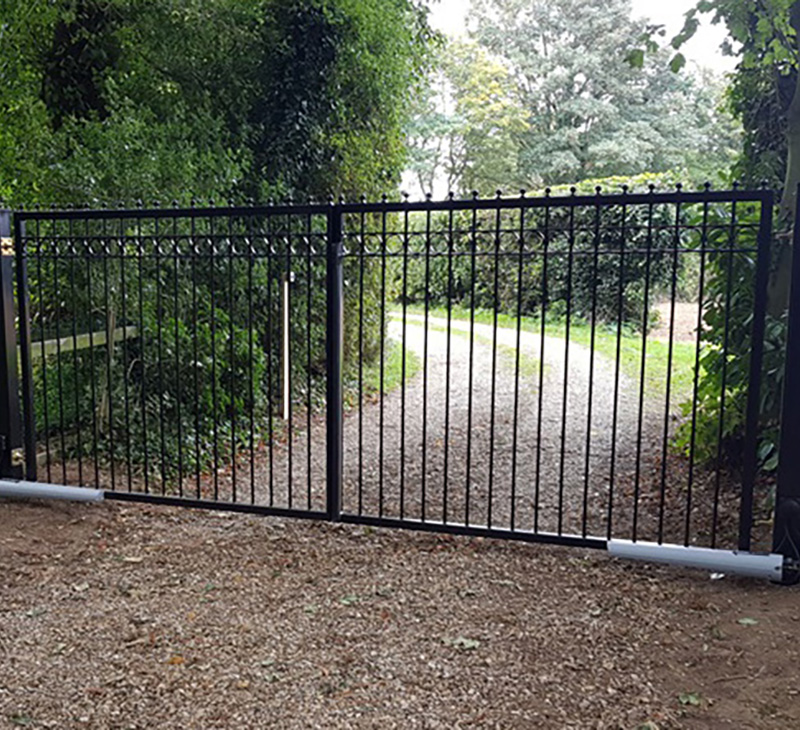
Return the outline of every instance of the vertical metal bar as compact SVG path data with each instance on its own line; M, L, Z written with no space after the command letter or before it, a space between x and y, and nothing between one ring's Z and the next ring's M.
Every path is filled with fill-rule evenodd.
M622 333L624 313L625 271L626 260L625 256L627 212L627 203L623 202L621 208L622 214L620 232L619 261L619 273L617 297L617 324L614 383L611 438L610 470L609 479L610 488L612 490L616 476L617 438L619 414ZM637 514L638 502L634 504L633 540L635 541L637 534ZM627 194L628 187L623 186L623 195Z
M39 322L40 352L42 367L42 393L45 447L46 467L46 477L48 482L52 482L52 473L50 439L49 398L47 375L47 370L45 316L45 305L40 300L39 307ZM36 253L36 277L40 298L44 283L42 263L42 243L40 222L37 218L35 225Z
M167 485L166 465L167 460L166 437L166 422L164 411L165 392L163 370L163 322L165 315L162 290L162 268L160 220L157 216L154 223L155 227L154 251L156 274L155 279L156 289L157 335L157 363L159 427L160 449L160 465L161 491L162 495L166 493Z
M642 323L642 340L639 376L638 410L637 423L636 452L634 470L634 493L632 523L632 531L635 536L638 525L638 513L641 478L644 414L644 404L646 388L647 354L649 319L649 305L651 285L651 255L653 244L654 222L654 204L651 199L648 205L647 232L645 258L645 282ZM609 506L608 539L613 536L612 518L614 485L611 481L609 487ZM655 188L651 185L649 194L653 195Z
M174 354L176 394L175 400L177 428L178 472L177 476L179 496L184 496L183 432L182 413L183 384L181 374L180 325L181 319L180 312L179 285L180 258L180 239L178 235L177 218L177 213L175 211L173 221L174 285L173 297L174 301L174 309L173 313L175 350ZM177 200L172 205L177 208Z
M110 300L109 271L108 260L112 254L107 232L107 221L103 218L102 229L103 284L105 304L106 326L106 356L105 360L106 370L106 384L104 396L107 400L108 414L107 428L109 456L109 463L112 491L116 490L116 479L114 429L114 412L112 392L112 375L114 351L115 347L114 332L116 328L115 316L109 318ZM103 412L101 416L105 419L107 413Z
M363 211L360 215L359 231L360 235L359 262L359 352L358 375L358 401L359 405L358 412L358 514L362 516L363 510L363 457L364 445L363 441L364 379L364 292L365 252L366 242L365 237L366 215ZM361 202L366 204L366 197L362 196Z
M697 434L696 434L699 392L698 393L701 363L701 352L703 336L703 313L705 293L706 262L708 238L709 218L709 203L706 199L703 204L700 246L700 265L698 295L698 311L697 316L694 367L691 408L691 432L690 439L685 521L684 532L684 545L689 547L690 541L691 519L693 504L693 496ZM710 190L710 183L706 183L705 188L707 194Z
M291 327L292 293L292 217L287 213L286 218L286 244L285 259L286 267L284 283L284 312L283 331L284 353L284 419L288 421L287 444L287 506L292 509L293 503L293 443L294 439L293 428L292 338Z
M76 303L78 302L77 293L75 263L77 252L73 235L73 222L69 221L70 242L69 261L70 296L73 303L71 320L72 332L73 354L72 358L75 384L74 393L75 416L78 460L78 484L83 486L83 454L82 431L82 421L80 404L81 388L79 375L80 367L78 340Z
M144 246L142 238L142 230L141 215L136 218L138 293L139 338L141 369L141 380L140 384L141 392L141 415L142 423L143 469L144 489L146 494L150 494L149 477L150 466L149 461L148 430L147 405L147 385L148 375L146 371L146 357L145 344L147 339L145 327L144 310Z
M311 294L313 283L312 256L312 222L310 213L306 218L306 352L307 356L306 371L306 471L307 493L307 508L311 510L312 484L312 380L311 376L312 364L312 339L311 335L312 309L312 299Z
M253 219L252 215L248 215L247 219L248 239L248 253L247 294L248 352L249 374L248 382L249 416L249 450L250 472L250 503L255 505L255 388L254 335L254 314L253 301L255 250Z
M126 245L124 239L124 220L119 218L119 235L118 246L120 258L120 289L122 305L122 315L123 337L122 345L123 355L123 391L126 437L126 460L127 482L128 491L131 492L133 487L131 441L130 401L128 375L129 352L128 343L128 325L126 259Z
M200 446L200 397L199 382L200 364L198 346L198 333L197 262L200 252L196 237L196 215L192 211L190 227L190 253L192 300L192 333L194 404L194 418L195 444L194 453L195 475L195 488L196 496L199 500L201 496L201 474L202 470ZM195 202L193 198L192 203L193 208Z
M572 313L572 285L574 262L575 232L575 207L571 206L569 210L568 223L568 251L567 274L567 300L565 324L565 352L564 357L561 424L558 488L558 524L557 531L559 535L563 533L563 524L566 452L567 423L569 394L569 386L570 344ZM572 187L571 192L573 197L576 193L576 189Z
M429 341L430 279L431 244L431 212L427 209L426 214L425 244L424 253L424 319L423 342L423 381L422 404L422 431L421 435L422 443L421 476L421 510L420 519L424 522L426 518L427 486L428 426L428 390L429 370L428 363Z
M495 453L495 420L496 412L497 368L499 301L499 277L501 238L501 206L502 192L497 190L497 206L495 210L494 251L493 262L493 321L491 381L490 398L490 422L488 476L487 505L487 527L492 528L493 518L494 457Z
M593 239L592 254L592 291L591 312L590 355L588 381L586 434L584 472L584 481L581 526L581 534L586 538L588 527L588 500L591 465L592 430L593 412L596 333L597 321L597 297L599 258L601 214L601 189L598 185L596 192L598 201L594 209ZM612 500L610 499L607 524L610 531L611 519Z
M66 464L65 421L64 408L64 384L61 345L61 332L60 323L63 310L59 279L59 242L56 236L56 224L53 220L53 283L56 302L55 327L56 341L56 360L58 391L59 431L62 479L64 484L68 484ZM88 292L91 312L91 286L87 280ZM90 349L93 343L92 329L90 325ZM92 403L92 411L94 414L95 401L93 394ZM96 430L94 440L96 456ZM97 473L95 482L97 487ZM93 376L93 366L91 372Z
M327 230L327 322L326 347L327 397L326 411L327 483L327 518L331 521L339 521L342 507L343 460L343 306L344 299L343 282L343 224L341 207L335 205L328 211Z
M721 354L722 368L720 390L720 407L717 432L717 451L711 535L711 547L716 549L719 508L719 499L721 487L721 468L726 406L726 394L728 382L728 354L730 335L731 306L733 290L733 253L736 243L736 234L738 222L737 213L737 204L735 200L731 203L731 218L729 228L725 291L725 308L723 346Z
M387 213L384 206L381 212L381 275L380 298L380 342L379 365L379 438L378 470L379 486L379 517L383 517L384 499L384 408L385 348L385 332L386 328L385 317L386 280L387 230ZM382 201L385 207L388 197L383 194Z
M20 361L22 381L22 390L24 454L25 463L24 468L26 481L37 481L36 437L33 381L31 357L31 329L30 296L28 277L28 253L25 243L25 222L19 217L14 218L14 245L16 257L17 294L19 329Z
M765 191L760 207L760 222L758 234L754 308L750 352L750 367L746 411L743 471L738 547L742 551L749 551L751 546L751 529L753 521L753 500L757 468L757 460L761 399L761 387L766 319L772 231L772 219L774 202L771 192ZM795 410L800 402L795 400ZM799 439L795 444L795 449L800 443Z
M0 320L2 324L0 331L0 433L5 441L0 452L0 475L9 478L21 478L23 473L22 465L16 463L15 452L23 446L24 438L20 410L14 294L14 251L16 246L18 259L21 255L22 241L20 229L15 230L16 245L12 238L11 219L11 212L7 210L0 210Z
M671 289L670 294L670 322L665 391L665 408L663 424L663 434L661 460L661 473L659 495L658 540L659 544L663 543L664 531L668 449L669 443L669 426L672 389L672 370L674 350L674 344L675 302L677 294L678 254L680 243L681 221L681 202L677 201L676 205L673 243Z
M215 236L215 220L213 212L209 217L209 273L211 336L211 359L213 434L213 498L216 502L219 498L219 461L217 371L216 355L217 347L216 312L216 258L217 250Z
M516 492L519 404L521 352L522 306L523 277L525 225L525 208L520 208L517 271L517 292L515 357L514 376L514 391L511 461L510 530L514 531L516 524ZM521 189L519 198L524 199L525 191Z
M405 436L406 428L406 393L407 329L407 290L409 243L409 217L407 208L403 213L403 238L402 261L402 323L401 346L401 393L400 416L400 483L399 487L400 505L400 519L404 519L405 513L405 454L406 440ZM404 194L404 202L408 202L407 198ZM423 454L425 447L423 438Z
M775 519L773 538L773 551L784 555L795 563L795 569L792 575L785 578L785 582L796 582L800 577L800 447L800 406L800 307L800 219L800 186L798 190L793 241L790 299L788 309L788 325L780 437Z
M88 218L84 222L84 231L85 235L84 246L86 258L87 285L88 307L90 376L92 424L92 442L95 482L95 488L100 488L99 459L98 443L100 436L98 421L98 408L95 363L94 322L93 318L94 310L92 283L92 260L94 256L89 235ZM72 236L71 221L70 222L70 237Z
M273 385L273 351L277 351L275 344L275 337L273 317L273 297L272 293L274 284L273 279L274 238L273 217L271 213L267 216L266 226L267 240L267 325L269 348L267 355L267 387L268 409L268 447L269 457L268 478L269 506L274 506L274 425L273 421L275 412Z
M475 301L476 283L477 229L477 208L473 208L472 212L470 238L470 308L469 353L467 396L468 398L467 422L465 500L464 524L469 526L470 520L471 474L473 403L475 324L475 315L476 305ZM478 200L478 193L473 191L473 199Z
M540 359L538 384L537 427L534 496L534 533L539 531L542 442L542 423L543 413L546 329L548 290L548 274L550 230L551 203L549 199L551 191L549 187L545 189L545 210L542 255L543 261L541 279L541 326L539 355Z
M236 425L238 415L236 410L235 389L235 316L236 303L234 287L234 259L236 252L234 242L233 220L230 211L227 215L228 271L228 315L229 319L228 338L228 393L229 399L231 483L231 502L237 502L237 470ZM229 204L232 208L233 203L229 200Z
M447 284L448 288L447 305L447 333L445 375L445 414L444 437L443 484L442 522L446 524L448 520L448 497L449 463L450 406L450 392L452 333L453 268L454 240L453 230L454 226L454 212L451 205L448 212ZM453 202L453 193L451 192L448 197L449 201Z

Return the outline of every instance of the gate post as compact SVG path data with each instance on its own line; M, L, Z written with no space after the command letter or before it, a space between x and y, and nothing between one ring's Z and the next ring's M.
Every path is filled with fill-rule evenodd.
M779 456L773 541L773 552L784 555L790 564L784 571L784 583L795 583L800 581L800 197L799 193L795 217L791 260L792 264L783 397L781 413Z
M14 298L14 241L12 237L11 218L11 210L0 210L0 478L22 479L22 452L23 438L20 411L20 395L17 362L17 345Z
M326 511L328 520L335 522L340 520L342 504L343 458L343 262L342 208L332 203L327 216L327 320L326 347L327 399L326 407L327 491Z

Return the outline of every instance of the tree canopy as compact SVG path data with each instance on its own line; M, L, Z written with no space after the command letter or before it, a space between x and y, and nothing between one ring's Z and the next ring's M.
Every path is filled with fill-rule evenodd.
M125 198L140 195L187 200L189 195L264 199L272 195L375 192L395 185L404 160L403 125L416 85L425 72L430 34L424 11L411 0L179 0L59 0L49 3L0 0L0 195L22 203L43 200L62 202Z
M722 84L709 76L678 75L670 71L666 50L632 65L629 60L647 29L646 22L632 18L630 0L564 0L558 4L541 0L477 0L473 1L471 43L456 42L442 55L439 67L451 97L451 114L440 117L448 99L440 93L438 109L421 110L413 130L416 149L427 150L416 169L431 165L431 152L442 147L446 153L439 162L450 178L459 178L461 190L566 183L607 176L683 170L701 178L730 166L738 141L734 123L720 111ZM443 147L435 138L444 133L448 137Z

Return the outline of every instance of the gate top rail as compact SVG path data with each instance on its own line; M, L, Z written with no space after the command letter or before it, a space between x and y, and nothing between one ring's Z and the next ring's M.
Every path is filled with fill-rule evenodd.
M28 210L13 210L18 220L72 220L149 218L166 219L181 217L251 216L256 215L325 215L334 208L345 214L360 213L433 212L507 209L529 209L553 207L582 207L624 205L754 202L771 203L776 196L772 189L746 189L686 191L678 187L675 191L634 193L629 192L561 195L555 196L547 194L530 197L523 195L512 197L499 196L482 198L477 196L467 199L453 199L416 201L336 202L296 204L285 203L273 205L229 206L102 208Z

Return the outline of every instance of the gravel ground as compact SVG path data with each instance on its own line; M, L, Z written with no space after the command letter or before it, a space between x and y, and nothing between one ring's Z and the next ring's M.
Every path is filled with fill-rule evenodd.
M664 540L683 542L686 516L686 464L668 451L664 472L661 468L665 428L671 431L679 418L673 411L665 425L663 396L646 393L640 409L638 380L616 371L614 362L582 345L546 336L542 354L539 334L520 332L521 374L517 389L515 375L516 330L499 327L495 354L491 324L475 324L472 360L470 356L469 322L453 320L448 354L447 319L429 317L426 345L424 317L408 313L406 329L395 315L388 333L426 364L405 386L350 411L345 417L344 440L345 475L344 504L345 512L522 529L631 538L635 507L638 539L657 539L664 479ZM312 420L310 472L307 431L301 414L292 441L292 504L325 509L325 426L322 418ZM690 520L692 542L709 545L714 477L697 471ZM275 450L272 503L288 507L288 460L286 447ZM718 518L722 533L733 534L737 506L723 488ZM257 503L270 504L268 458L260 459L255 478ZM539 368L544 367L540 412ZM243 469L243 482L249 482L249 470Z
M614 424L615 368L603 358L594 358L590 456L587 470L586 433L589 422L589 373L592 366L589 349L571 343L567 354L564 339L546 337L542 357L539 336L525 331L520 334L520 348L525 366L517 394L515 384L516 330L498 328L497 369L493 379L493 327L476 323L471 392L469 323L453 321L450 348L449 394L446 319L429 318L427 382L423 371L405 388L405 425L402 421L403 389L393 392L384 402L384 514L400 516L401 453L399 448L405 432L405 516L422 517L422 483L424 477L426 516L439 520L443 516L445 486L444 471L445 417L449 412L447 511L449 519L463 523L468 510L470 522L509 527L514 506L515 525L557 532L561 505L561 531L579 533L582 525L585 477L588 472L588 515L603 515L608 502L611 446ZM621 373L618 405L616 470L631 471L636 452L638 411L634 385ZM373 404L364 415L364 498L373 514L379 500L380 404ZM345 431L348 492L345 503L353 512L357 495L357 419L350 418ZM408 348L425 358L424 318L408 314L405 339ZM539 423L538 363L544 363L541 427ZM402 342L402 323L394 320L389 334ZM515 393L518 397L516 459L514 464ZM425 390L427 394L427 426L422 416ZM471 473L467 482L468 453Z
M574 728L800 728L800 616L796 590L731 579L710 582L707 575L615 561L600 553L489 541L140 506L0 503L0 588L0 727L65 728Z

